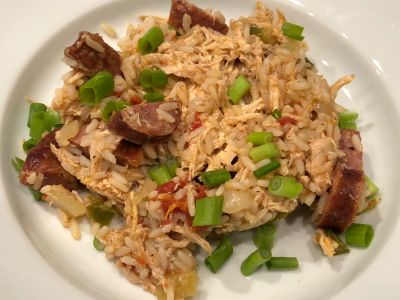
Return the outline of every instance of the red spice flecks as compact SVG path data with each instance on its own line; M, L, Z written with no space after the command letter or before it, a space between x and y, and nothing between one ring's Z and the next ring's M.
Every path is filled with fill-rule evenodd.
M179 184L178 184L173 181L169 181L169 182L163 184L157 187L157 189L156 189L158 193L171 193L175 191L178 187Z
M129 100L131 101L129 102L133 105L142 103L144 101L139 97L140 96L135 95L131 96Z
M207 196L205 187L204 186L199 184L198 186L197 184L195 190L196 188L197 195L196 199L198 199L203 198Z
M118 97L120 97L123 93L123 91L114 91L114 93L113 94Z
M297 124L297 120L293 119L293 118L285 116L285 117L280 118L278 121L282 127L287 124L291 124L295 125Z
M193 121L191 125L191 131L193 131L197 129L202 126L202 122L200 118L200 114L199 112L195 112L194 120Z
M209 229L209 226L199 226L195 227L197 226L193 227L192 225L192 230L195 232L205 231Z

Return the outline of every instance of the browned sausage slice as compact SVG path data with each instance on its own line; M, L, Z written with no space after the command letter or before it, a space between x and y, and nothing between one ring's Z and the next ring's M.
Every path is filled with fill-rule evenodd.
M362 151L357 150L353 143L353 136L361 137L358 131L351 130L342 130L339 147L347 156L339 158L334 169L333 182L331 189L326 199L321 200L314 215L314 222L317 227L327 229L331 229L337 232L341 232L348 228L355 219L359 206L361 200L364 195L365 187L365 182L363 168L363 162Z
M116 158L118 163L123 165L127 164L131 166L132 167L138 167L141 163L143 160L143 151L142 147L139 146L128 141L122 140L121 140L117 147L114 151L113 154L114 154Z
M121 59L119 53L106 43L99 34L82 31L74 44L64 49L64 55L68 58L64 61L74 69L82 72L88 76L92 76L101 71L108 71L114 75L119 74L120 73Z
M57 158L50 149L50 144L57 144L55 137L56 131L53 131L40 140L37 145L30 150L25 161L20 177L20 182L26 185L30 185L27 181L28 176L33 172L40 173L44 175L42 186L49 185L62 185L66 188L72 190L78 188L78 182L76 178L63 169Z
M176 129L180 122L181 118L181 110L179 104L173 100L172 102L144 103L137 105L133 105L113 114L108 124L109 129L123 138L136 144L142 144L149 141L159 140L171 134Z
M208 27L225 35L228 32L229 28L226 24L217 19L203 10L185 0L172 0L172 3L169 17L168 24L176 28L182 28L182 22L184 14L188 14L191 18L191 26L198 25Z

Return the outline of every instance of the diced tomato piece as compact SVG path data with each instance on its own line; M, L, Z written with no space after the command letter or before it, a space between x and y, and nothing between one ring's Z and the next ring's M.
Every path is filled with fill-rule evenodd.
M138 96L136 95L134 95L130 97L130 103L133 105L142 103L143 100Z
M194 120L193 121L191 125L191 131L193 131L197 129L202 126L202 122L200 118L200 114L199 112L195 112Z
M196 191L198 195L196 198L198 199L203 198L207 196L205 187L202 185L197 185L196 187Z
M120 97L123 93L123 91L114 91L114 93L113 94L118 97Z
M290 117L289 117L286 116L281 118L277 121L279 122L281 126L283 126L287 124L291 124L295 125L297 124L297 120L294 119Z
M169 182L163 184L157 187L158 194L159 193L171 193L175 191L177 189L178 185L178 184L173 181L169 181Z

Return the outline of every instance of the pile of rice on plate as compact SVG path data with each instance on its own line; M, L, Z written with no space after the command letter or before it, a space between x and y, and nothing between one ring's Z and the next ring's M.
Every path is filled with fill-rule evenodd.
M196 258L192 255L197 245L210 255L213 249L206 237L251 229L286 216L302 205L314 210L313 221L317 229L315 239L326 255L332 256L339 245L325 231L342 232L354 221L356 214L375 205L379 199L375 192L372 198L364 179L361 138L355 126L339 127L339 114L346 110L334 102L339 89L353 80L354 76L344 76L330 86L306 55L309 46L300 37L294 38L283 34L282 26L288 22L281 11L271 11L258 2L252 15L231 20L228 28L222 14L216 11L202 10L182 0L173 0L170 19L154 16L143 16L139 25L129 24L125 36L118 43L119 53L107 45L98 34L81 32L77 41L65 50L64 62L73 68L63 76L64 86L57 89L50 110L60 115L62 125L54 125L55 129L44 129L41 140L29 151L19 181L40 192L39 197L54 206L63 225L70 229L74 239L80 239L80 221L87 216L90 221L96 248L101 249L129 281L164 299L182 299L196 294L197 287ZM195 227L196 204L206 197L216 197L224 200L217 224ZM94 103L83 102L81 87L100 73L112 76L112 89ZM248 136L255 132L264 132L279 155L254 158L251 150L259 146L249 142ZM269 185L274 177L288 178L301 187L295 197L278 196L270 191ZM222 169L231 177L213 187L205 186L201 175L205 172ZM148 51L137 48L154 26L161 30L164 40L155 47L147 40ZM245 78L248 87L238 101L230 99L230 89L238 77ZM150 80L154 86L145 88L141 76L142 70L161 71L162 76ZM279 166L265 175L256 177L253 171L272 162L279 162ZM143 98L150 94L162 101L150 103ZM122 106L104 115L108 102L111 109L117 102ZM113 215L121 220L115 227L108 224ZM103 24L104 30L115 36L109 25ZM161 171L161 179L148 174ZM166 79L164 83L154 84L157 78ZM175 165L165 168L171 157Z

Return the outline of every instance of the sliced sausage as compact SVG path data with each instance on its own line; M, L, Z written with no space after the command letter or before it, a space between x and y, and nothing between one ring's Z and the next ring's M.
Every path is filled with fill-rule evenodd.
M43 181L41 186L50 185L62 185L69 190L78 189L78 182L76 178L63 169L57 158L50 149L50 144L57 144L55 137L56 131L53 131L40 140L37 145L30 150L25 161L20 177L20 183L30 186L30 184L26 180L33 171L37 174L42 173L44 176Z
M228 32L229 28L225 23L204 11L205 10L201 9L185 0L172 0L172 3L169 17L168 24L176 28L182 28L182 21L185 14L189 15L191 19L191 26L198 25L210 28L223 34L225 34Z
M345 153L344 157L338 159L333 174L333 183L330 191L326 198L320 201L313 217L315 225L320 228L333 230L337 232L341 232L348 228L355 219L362 197L364 196L365 186L362 151L357 150L353 144L353 135L360 136L359 132L352 130L342 130L339 144L339 148Z
M140 165L143 160L144 155L142 147L139 146L128 141L122 140L121 140L117 147L114 151L113 153L115 156L119 164L123 165L127 164L132 167L137 167Z
M82 72L88 76L92 76L101 71L108 71L114 75L119 74L121 65L121 58L118 52L106 43L99 34L82 31L74 44L64 49L64 54L67 58L63 60L74 69Z
M131 106L113 114L108 124L109 129L123 138L136 144L142 144L148 141L152 141L159 140L171 134L176 129L180 122L181 118L181 110L179 104L174 101L173 102L145 103Z

